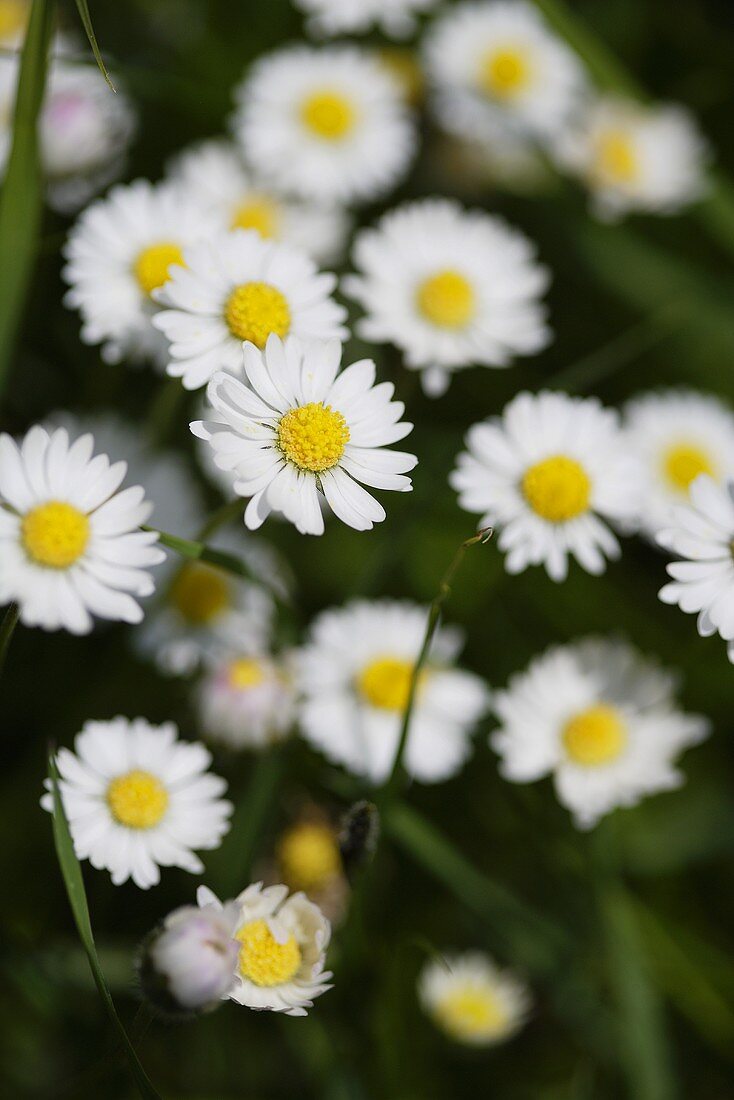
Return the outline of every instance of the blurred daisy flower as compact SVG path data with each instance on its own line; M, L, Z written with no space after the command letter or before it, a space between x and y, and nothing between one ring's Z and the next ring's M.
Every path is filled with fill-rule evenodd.
M472 139L493 143L507 130L528 134L546 141L564 131L581 102L585 87L583 69L575 54L550 30L534 6L521 0L492 0L492 2L464 3L453 6L435 21L428 34L425 51L428 78L434 87L436 107L440 120L447 130Z
M360 600L320 614L313 623L303 649L295 655L296 680L301 696L299 722L304 736L330 759L378 784L383 781L392 769L398 745L403 715L407 704L410 680L425 635L427 610L406 602ZM487 708L488 698L485 685L477 676L451 666L461 645L457 633L442 628L436 635L428 661L420 673L404 761L408 774L423 782L440 782L457 773L470 755L472 730Z
M153 593L154 585L150 569L166 557L156 544L158 533L138 530L151 514L152 504L144 500L145 490L138 485L118 491L128 469L125 462L112 463L104 453L93 456L94 439L89 433L72 442L64 428L49 432L35 425L17 446L9 435L0 434L0 604L18 602L21 623L50 630L65 629L78 635L90 632L94 616L137 624L144 616L138 600Z
M289 673L283 662L267 654L248 652L244 654L228 654L211 663L196 688L196 703L202 735L208 740L233 749L264 749L287 736L294 721L294 695Z
M567 577L569 555L573 555L582 567L594 575L604 572L606 559L619 557L619 543L605 521L631 522L639 512L640 472L637 459L631 454L615 411L603 408L596 398L572 398L565 394L544 391L536 395L521 392L506 407L501 416L473 426L466 436L467 451L460 454L449 482L458 491L460 507L481 515L480 527L492 526L500 529L499 548L507 553L505 564L508 573L519 573L530 565L543 564L552 580L561 581Z
M676 105L643 105L634 101L608 97L600 100L590 108L580 126L568 130L559 143L558 154L561 164L582 179L591 193L593 210L602 219L613 220L633 211L661 214L672 214L698 199L705 189L704 169L707 158L707 148L694 119L685 109Z
M294 0L295 4L308 16L307 27L309 31L327 36L362 33L374 27L381 29L384 33L397 38L406 36L415 30L417 16L436 6L438 0Z
M445 392L452 372L476 364L498 367L509 366L515 356L539 352L552 338L545 321L546 311L539 299L549 282L548 271L535 261L535 248L526 237L498 219L478 211L467 211L453 201L438 199L411 203L385 214L375 227L360 231L355 240L354 261L358 274L345 277L344 288L365 309L365 316L358 324L358 333L367 340L398 345L411 369L420 370L424 389L433 396Z
M721 483L728 474L734 476L734 412L722 401L713 395L685 389L671 389L642 394L628 402L623 411L624 424L632 447L641 460L644 474L643 493L638 525L647 536L654 538L661 528L670 523L674 506L687 502L691 484L699 474L706 474Z
M729 660L734 664L734 558L732 550L734 543L734 479L728 479L721 486L704 473L691 483L688 504L674 507L668 526L657 534L658 543L680 560L668 564L667 571L673 579L660 590L659 596L664 603L677 605L685 613L698 613L697 627L700 636L707 637L717 633L726 641Z
M429 962L423 969L418 980L418 996L423 1009L448 1037L458 1042L477 1047L493 1045L509 1038L521 1028L529 1012L530 998L526 986L514 975L507 971L501 971L487 955L477 952L467 952Z
M394 388L390 382L375 386L375 364L370 360L360 360L338 374L342 349L338 340L313 342L307 345L292 337L283 341L271 334L263 352L250 342L244 346L244 365L248 385L224 372L215 375L207 390L213 418L190 425L194 434L210 442L218 466L232 473L234 492L249 499L244 522L249 529L258 529L272 511L280 512L304 534L323 534L324 522L319 502L321 493L339 519L357 530L368 530L386 517L383 507L360 485L403 492L411 490L411 481L404 475L416 465L415 455L385 449L410 433L413 425L400 421L405 405L392 400Z
M305 816L282 833L278 839L276 850L277 861L283 881L293 890L302 890L312 897L328 889L333 880L342 878L343 870L336 830L327 819L320 815Z
M318 907L301 893L289 895L287 886L277 885L263 888L261 882L250 886L235 899L222 904L207 887L198 887L197 898L200 907L214 906L222 911L229 922L232 936L239 942L239 957L234 979L226 997L251 1009L282 1012L291 1016L305 1016L314 999L332 987L328 983L332 975L324 969L325 955L331 936L330 924Z
M229 828L232 805L220 797L227 788L224 780L207 772L212 757L202 744L178 741L176 727L171 721L155 727L145 720L118 717L108 721L88 721L75 739L74 753L62 747L56 755L61 795L78 859L88 859L94 868L110 870L113 884L119 885L130 879L143 890L160 882L160 867L175 866L196 874L205 869L194 851L216 849ZM53 811L51 781L46 779L42 807Z
M169 340L168 374L181 379L185 389L196 389L206 384L218 370L240 371L243 341L262 349L271 333L281 338L290 335L309 341L346 338L346 310L330 297L336 285L335 275L319 273L311 258L288 245L265 240L254 230L234 230L185 251L185 266L174 269L168 282L156 295L157 302L169 307L158 313L152 322Z
M186 190L219 216L222 230L243 229L255 230L265 239L281 240L302 250L319 262L327 262L341 256L349 229L349 219L345 212L332 204L328 206L285 199L270 188L263 188L245 166L239 151L233 144L225 140L209 140L195 145L177 156L170 165L168 178L181 184Z
M233 126L248 163L277 189L323 203L348 203L369 201L385 194L397 184L407 170L415 148L415 130L398 84L372 54L353 46L308 47L294 45L260 59L235 94L239 105Z
M587 830L616 807L635 805L646 795L680 787L684 778L674 765L677 757L685 749L708 736L708 721L701 716L684 714L675 707L675 677L621 641L591 638L551 649L533 661L526 672L513 676L507 689L494 694L491 706L501 722L490 743L501 758L500 772L511 782L528 783L552 773L558 800L572 812L577 827Z
M85 209L71 230L64 252L66 260L63 275L70 288L63 299L66 306L80 310L82 320L81 338L87 344L102 344L102 358L109 362L117 362L124 358L163 364L166 360L166 342L151 322L156 308L152 295L169 277L171 268L183 263L183 250L192 242L210 237L219 228L216 217L178 187L168 184L154 185L143 179L129 184L115 186L108 194Z

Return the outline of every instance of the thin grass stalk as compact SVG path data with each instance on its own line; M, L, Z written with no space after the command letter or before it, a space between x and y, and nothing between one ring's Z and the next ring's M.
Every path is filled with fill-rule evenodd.
M2 672L7 654L14 631L19 619L19 606L15 603L11 603L7 609L0 624L0 675Z

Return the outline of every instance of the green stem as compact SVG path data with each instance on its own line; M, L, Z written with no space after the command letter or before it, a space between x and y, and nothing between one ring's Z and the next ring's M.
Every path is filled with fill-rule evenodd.
M19 608L17 604L11 603L7 609L0 625L0 674L3 668L12 637L19 618Z
M218 567L268 588L275 600L283 605L286 601L264 579L255 575L251 569L243 560L232 554L212 548L200 541L190 540L147 526L143 525L141 529L147 531L154 531L158 534L160 543L186 559L199 560Z
M276 797L285 769L285 753L283 747L279 746L263 750L256 758L249 782L237 805L227 843L220 849L222 858L210 860L209 868L225 896L235 896L249 884L252 866L264 828L276 805Z

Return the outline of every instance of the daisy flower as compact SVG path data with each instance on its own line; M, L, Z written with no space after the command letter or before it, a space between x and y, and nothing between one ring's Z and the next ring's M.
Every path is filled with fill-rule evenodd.
M583 69L576 56L548 27L533 5L517 0L492 0L492 2L464 3L452 7L434 22L427 37L425 55L428 77L435 89L436 108L443 125L450 131L465 137L492 142L504 131L509 130L547 140L564 131L580 103L585 87Z
M4 563L0 575L0 604L18 602L21 623L50 630L65 629L78 635L90 632L94 616L137 624L144 616L137 599L151 594L155 588L149 569L164 559L164 552L156 546L158 533L138 530L149 516L153 506L144 500L145 490L138 485L118 491L127 471L126 462L111 463L104 453L93 457L94 441L89 433L72 442L63 428L50 432L35 425L18 446L9 435L0 434L0 560Z
M375 26L386 34L398 38L406 36L415 30L418 15L425 13L437 5L437 0L294 0L295 4L308 16L307 29L313 33L328 36L364 33Z
M452 372L474 364L496 367L508 366L516 355L532 354L544 348L551 338L540 297L550 281L547 270L535 261L535 246L523 235L500 220L479 211L467 211L453 201L439 199L414 202L387 213L375 226L357 234L353 255L358 274L344 279L344 290L361 304L366 315L358 324L358 333L368 341L393 343L401 349L409 368L420 371L425 391L436 396L447 388Z
M240 372L243 341L262 349L271 333L281 338L291 334L306 341L346 338L346 310L330 297L336 285L335 275L319 273L313 261L300 251L282 243L264 240L256 231L238 229L202 243L185 251L185 266L174 269L167 284L155 294L158 302L171 308L160 311L152 322L169 340L168 374L181 379L185 389L196 389L206 384L218 369Z
M553 648L533 661L527 671L512 678L507 689L493 694L492 707L501 724L490 743L501 758L500 772L511 782L527 783L552 774L558 800L572 812L577 827L587 829L616 807L635 805L646 795L677 788L684 778L674 765L679 752L707 737L709 725L706 719L678 711L674 698L675 678L622 642L593 638Z
M233 749L263 749L287 736L294 721L294 696L290 678L284 664L269 656L250 652L246 655L227 655L212 663L197 686L196 697L200 728L205 738Z
M676 105L647 105L607 96L591 106L579 127L568 131L558 148L559 160L569 171L581 178L590 191L594 213L604 220L615 220L629 212L638 211L656 214L672 214L698 199L705 189L704 169L707 156L707 147L692 116L683 108Z
M196 874L203 872L203 865L194 851L216 849L229 828L232 805L220 797L227 788L224 780L207 772L212 757L204 745L179 741L176 725L170 722L155 727L142 718L130 720L121 716L108 721L88 721L75 739L74 751L59 749L56 760L60 777L60 791L78 859L88 859L94 868L110 870L113 884L118 885L130 879L143 890L160 882L160 867L175 866ZM51 781L46 779L42 807L53 811Z
M178 187L168 184L155 186L143 179L129 184L116 186L104 197L86 208L73 227L64 250L66 260L63 275L70 288L63 299L66 306L80 310L82 320L81 338L87 344L102 344L102 358L109 362L117 362L124 358L165 362L166 343L151 323L156 306L151 295L169 279L171 267L183 263L183 251L189 244L209 237L219 229L216 217Z
M197 898L200 907L213 906L223 911L229 923L232 935L240 944L238 962L233 983L225 997L254 1010L278 1011L293 1016L305 1016L314 999L332 987L327 983L333 975L323 969L331 932L330 924L318 907L301 893L289 895L286 885L263 886L257 883L250 886L235 899L222 904L207 887L198 887Z
M572 398L565 394L544 391L539 394L520 393L506 407L501 416L473 426L466 436L467 451L460 454L449 482L459 493L459 505L469 512L481 514L480 527L492 526L499 529L498 547L507 553L505 564L508 573L519 573L529 565L544 564L550 578L559 582L567 577L569 555L573 555L582 567L594 575L604 572L607 558L619 557L619 543L605 521L630 522L638 514L639 472L637 460L631 455L616 412L602 407L596 398Z
M734 475L734 412L716 396L685 389L655 391L638 396L628 402L623 411L624 423L632 447L641 460L644 472L643 495L638 525L650 538L654 538L660 529L669 524L675 506L687 502L691 483L701 474L707 474L720 483L729 475Z
M389 775L394 762L413 669L425 635L427 610L407 602L382 601L351 601L345 607L324 612L313 622L305 645L295 658L297 686L301 694L299 721L304 736L330 759L378 784ZM420 674L404 761L407 772L422 782L442 782L458 772L470 754L472 730L487 708L487 689L481 680L471 673L451 667L461 643L455 632L443 629L437 633L427 662Z
M361 485L404 492L412 488L406 475L417 463L415 455L385 449L411 432L412 424L400 421L405 405L391 400L395 388L389 382L375 386L375 364L363 359L338 373L342 348L337 340L306 345L291 337L282 342L276 335L269 336L264 352L249 342L244 348L244 366L248 384L220 371L207 387L213 417L190 425L194 435L209 441L219 468L231 471L235 493L250 498L244 520L249 529L258 529L272 511L280 512L304 534L323 534L324 522L319 502L320 492L339 519L357 530L368 530L385 518L385 510Z
M667 565L667 571L673 579L660 590L659 596L664 603L677 605L685 613L698 613L697 628L703 638L718 633L726 641L729 660L734 664L734 558L731 550L734 545L734 479L730 478L720 485L703 473L689 486L689 504L675 507L668 527L658 533L657 542L680 560Z
M328 889L333 880L343 877L343 869L336 830L326 818L316 813L312 816L306 816L283 832L279 838L276 847L278 865L283 879L292 890L302 890L312 896Z
M297 46L282 49L259 60L236 92L238 107L234 121L235 136L241 144L247 161L277 189L323 203L349 203L371 201L390 191L405 174L415 147L415 130L398 84L371 53L352 46L307 47Z
M426 963L419 977L418 994L421 1005L439 1029L454 1041L477 1047L493 1045L509 1038L521 1028L526 1019L530 1006L530 998L526 986L512 973L500 970L487 955L477 952L467 952Z

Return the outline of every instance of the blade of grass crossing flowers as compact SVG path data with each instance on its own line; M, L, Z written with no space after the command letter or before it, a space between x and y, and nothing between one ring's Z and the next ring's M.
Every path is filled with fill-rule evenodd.
M81 869L74 848L60 793L58 772L53 751L49 756L49 773L52 785L53 803L53 832L56 851L64 883L74 919L96 985L105 1008L118 1037L139 1094L146 1100L163 1100L150 1081L141 1064L116 1010L97 956Z
M157 531L161 545L170 549L182 557L193 560L198 560L218 567L234 574L263 585L269 589L276 600L282 603L283 599L273 589L264 578L255 575L249 567L243 560L232 554L214 549L199 541L190 540L161 531ZM142 530L151 531L155 529L143 525ZM230 509L228 504L225 508Z
M7 609L0 624L0 674L1 674L13 634L19 618L19 609L17 604L11 603Z
M102 57L92 24L88 6L87 0L76 0L77 9L95 59L99 68L112 92L116 91Z

